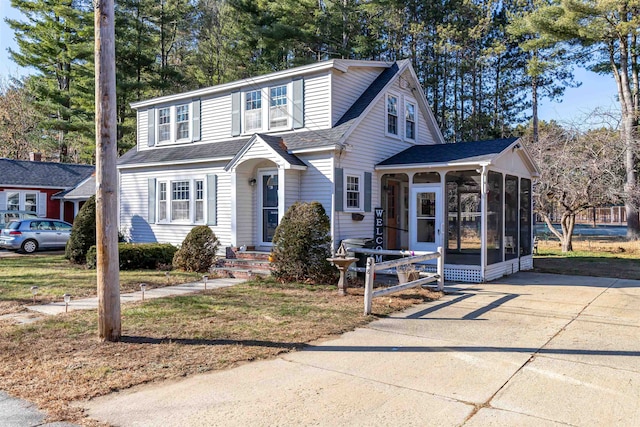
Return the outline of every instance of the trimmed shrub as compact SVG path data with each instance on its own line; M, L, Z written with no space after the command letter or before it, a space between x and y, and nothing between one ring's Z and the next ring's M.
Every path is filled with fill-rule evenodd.
M180 248L175 254L173 261L174 268L192 272L208 272L214 262L219 243L213 231L207 226L195 226L189 233L184 240Z
M119 268L123 270L148 269L156 269L161 265L171 264L174 256L178 248L170 244L146 243L135 244L131 243L121 243L118 245L119 253ZM88 250L86 257L86 263L89 268L96 268L97 249L95 245Z
M331 255L330 246L331 241L330 232L330 221L322 205L318 202L305 203L301 202L296 202L288 209L277 228L273 239L272 264L274 277L282 281L305 281L317 283L327 283L335 280L337 271L327 260Z
M85 262L87 253L90 247L96 244L96 207L95 196L91 196L88 200L82 207L74 220L70 236L65 249L65 258L74 263L81 264Z

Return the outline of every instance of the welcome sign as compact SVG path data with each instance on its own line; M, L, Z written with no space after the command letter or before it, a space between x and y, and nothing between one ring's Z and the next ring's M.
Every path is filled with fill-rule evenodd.
M384 209L380 208L375 208L374 229L374 249L381 250L385 248L384 235L384 227L385 229L384 220ZM383 261L383 255L375 255L375 262L378 263Z

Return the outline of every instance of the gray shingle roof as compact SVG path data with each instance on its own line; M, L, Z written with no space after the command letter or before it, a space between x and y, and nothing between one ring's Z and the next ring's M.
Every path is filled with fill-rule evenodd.
M415 145L379 163L378 166L402 165L416 164L443 163L465 161L485 161L491 159L511 145L517 138L502 139L467 142L462 142L450 144L420 145Z
M381 73L369 86L349 109L345 113L338 121L335 126L337 126L359 117L367 107L377 96L398 72L400 67L395 62L391 67L384 69Z
M120 165L145 164L154 163L169 163L179 161L202 159L229 158L234 156L246 143L250 139L245 138L213 143L175 146L169 147L164 147L138 151L135 147L119 158L118 163Z
M95 167L91 165L68 164L64 163L23 161L0 158L0 186L9 186L13 185L56 188L65 189L74 187L92 175L95 171Z
M261 138L273 149L284 159L289 163L293 165L306 166L306 164L294 155L288 152L287 146L284 145L283 138L279 136L271 135L259 134L260 138Z
M52 196L52 199L65 199L69 200L74 199L87 199L96 194L96 182L95 173L92 176L72 189L60 192Z

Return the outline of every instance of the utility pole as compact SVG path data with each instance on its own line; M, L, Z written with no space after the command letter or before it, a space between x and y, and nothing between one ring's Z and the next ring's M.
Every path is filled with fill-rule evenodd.
M95 8L95 113L96 127L96 231L97 265L98 317L99 338L103 341L119 341L121 334L121 320L119 282L119 259L117 235L117 171L116 167L117 155L116 94L114 0L94 0Z

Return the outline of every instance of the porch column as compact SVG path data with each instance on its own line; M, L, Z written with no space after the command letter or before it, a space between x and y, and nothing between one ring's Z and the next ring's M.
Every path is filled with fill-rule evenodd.
M74 215L73 213L74 218L76 217L79 211L79 201L75 201L73 202L74 210Z
M234 168L230 171L231 201L230 199L231 217L231 230L230 243L232 247L237 247L237 176L236 169Z
M286 201L285 197L286 193L285 169L282 165L278 165L278 210L278 222L280 222L284 216L286 209Z
M487 214L488 216L487 207L487 177L488 173L486 165L483 164L481 174L481 255L481 273L481 282L485 282L487 262Z

